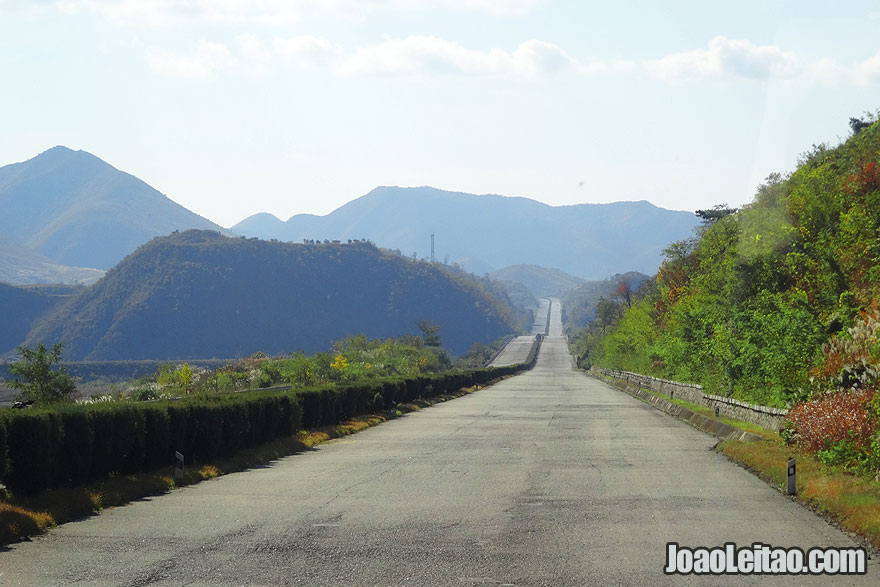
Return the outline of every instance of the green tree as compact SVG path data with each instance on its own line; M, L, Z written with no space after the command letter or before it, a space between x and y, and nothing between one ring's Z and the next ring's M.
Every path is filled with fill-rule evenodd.
M423 334L423 338L425 346L432 347L441 347L441 338L439 334L437 334L440 329L440 326L427 320L420 320L417 325Z
M193 372L190 366L186 363L175 369L172 365L168 364L160 366L157 378L157 382L164 393L174 395L188 395L191 391L193 380Z
M39 344L34 350L21 345L17 350L21 358L9 366L10 373L20 378L7 382L10 386L21 391L20 396L24 401L49 402L67 399L76 391L74 380L63 367L51 368L60 361L63 350L63 343L56 343L48 351L43 344Z

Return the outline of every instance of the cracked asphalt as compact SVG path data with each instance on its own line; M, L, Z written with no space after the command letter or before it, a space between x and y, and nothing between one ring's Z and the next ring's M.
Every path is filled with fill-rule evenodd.
M666 542L692 546L747 545L758 542L775 546L855 546L850 538L712 450L715 439L573 369L561 332L558 302L553 304L550 328L535 369L465 397L416 412L354 435L243 473L237 473L107 511L84 521L67 524L39 538L0 551L0 585L305 585L546 586L695 584L880 585L880 569L871 560L867 576L664 576Z

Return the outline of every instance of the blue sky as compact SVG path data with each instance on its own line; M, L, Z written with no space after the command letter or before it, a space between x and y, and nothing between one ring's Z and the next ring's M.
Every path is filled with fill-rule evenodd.
M264 210L283 218L302 212L323 214L379 185L426 185L469 192L527 196L553 205L645 199L665 208L692 210L724 202L737 206L750 201L758 184L771 172L793 170L799 154L820 142L836 143L848 134L848 118L880 107L880 0L839 3L794 1L722 3L687 1L608 3L525 0L40 0L0 0L0 165L27 159L57 144L88 151L137 176L185 206L225 226Z

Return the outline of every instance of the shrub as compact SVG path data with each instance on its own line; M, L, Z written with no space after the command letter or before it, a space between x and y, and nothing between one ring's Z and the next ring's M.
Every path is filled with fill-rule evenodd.
M874 407L876 392L872 390L859 390L830 393L813 400L796 405L787 415L787 420L791 422L797 432L799 444L812 452L816 453L828 463L858 466L880 457L880 453L874 455L872 444L878 431L878 416Z
M302 426L311 427L331 425L371 409L388 409L398 402L450 391L523 369L519 366L485 369L472 373L454 373L371 381L336 387L325 387L283 392L275 391L193 396L173 402L68 404L57 407L52 411L47 408L0 411L0 479L13 493L34 494L47 488L88 482L114 472L124 474L156 469L171 464L174 450L183 452L187 463L202 462L293 433Z
M8 470L3 482L12 490L26 494L33 494L56 484L55 470L58 462L57 456L58 440L61 435L60 417L44 412L32 411L9 419L7 426L9 459Z
M843 389L854 388L876 388L880 382L880 309L875 302L873 307L866 311L861 312L855 323L844 336L835 336L824 350L824 363L816 373L819 384Z

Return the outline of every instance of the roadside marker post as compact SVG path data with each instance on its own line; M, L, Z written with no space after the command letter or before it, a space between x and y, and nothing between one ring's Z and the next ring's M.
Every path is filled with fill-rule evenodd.
M178 451L175 451L175 479L182 479L184 471L184 455Z
M786 495L794 496L797 492L796 487L796 458L789 458L787 468L787 480Z

